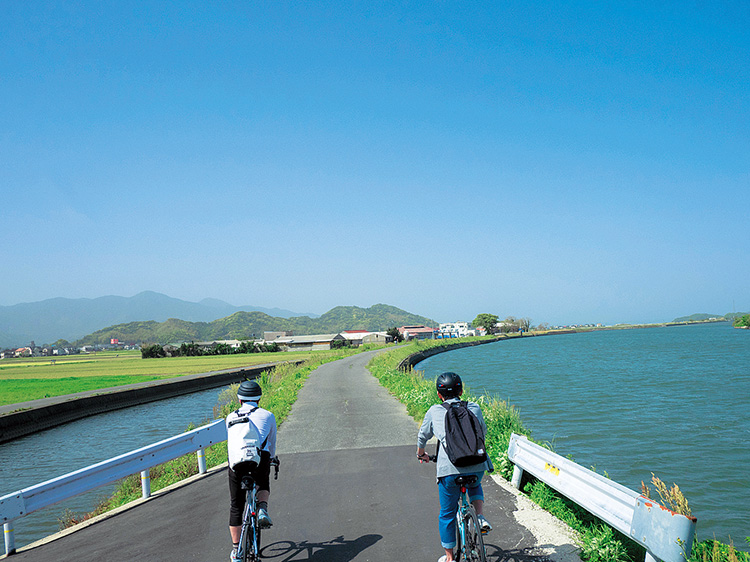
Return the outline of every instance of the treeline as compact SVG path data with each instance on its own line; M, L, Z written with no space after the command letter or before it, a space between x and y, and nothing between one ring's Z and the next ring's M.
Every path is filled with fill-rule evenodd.
M742 328L750 328L750 314L746 314L742 316L735 319L733 324L735 327Z
M513 316L507 316L504 320L500 320L498 315L487 313L480 313L472 322L473 328L483 328L487 334L507 333L528 332L531 326L531 318L517 318ZM537 329L543 330L548 329L547 324L541 324Z
M146 345L141 347L142 358L180 357L224 355L239 354L270 352L277 352L281 350L275 342L265 343L257 343L250 341L242 341L238 347L234 347L225 343L215 343L208 347L199 345L194 343L182 343L179 347L156 344Z

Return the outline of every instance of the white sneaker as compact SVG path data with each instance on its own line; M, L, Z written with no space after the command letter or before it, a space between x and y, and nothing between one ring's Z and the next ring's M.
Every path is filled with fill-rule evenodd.
M490 524L483 515L478 515L477 517L480 525L480 529L482 534L486 534L490 532L492 530L492 526Z
M258 513L258 522L261 529L265 529L270 528L273 524L266 510L261 508Z
M238 552L237 548L233 548L230 555L230 562L240 562L239 558L238 557Z

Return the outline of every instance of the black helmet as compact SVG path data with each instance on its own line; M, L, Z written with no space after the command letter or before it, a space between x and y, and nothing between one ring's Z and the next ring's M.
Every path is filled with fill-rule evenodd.
M237 396L240 401L258 401L262 395L262 390L260 386L256 381L246 380L241 383L239 387Z
M441 396L447 399L459 396L462 390L462 382L460 376L453 372L444 372L437 377L436 382L436 387Z

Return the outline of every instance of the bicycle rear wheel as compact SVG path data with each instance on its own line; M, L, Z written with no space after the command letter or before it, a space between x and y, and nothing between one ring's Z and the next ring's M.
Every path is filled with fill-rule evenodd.
M460 529L457 529L458 540L457 545L457 560L463 560L466 562L486 562L486 555L479 522L473 506L469 506L463 515L463 518L459 521ZM461 536L463 534L463 541Z
M241 558L242 562L249 562L253 560L251 557L252 555L252 537L253 533L252 526L244 523L240 540L239 552L241 553Z
M261 537L261 529L258 521L257 512L253 522L254 530L254 538L255 538L252 549L253 554L254 558L251 559L254 561L260 561Z
M248 490L246 496L246 501L245 512L243 520L243 527L240 546L242 555L242 562L256 562L259 558L258 548L256 548L259 543L258 538L259 531L257 521L257 515L252 515L255 511L255 500L254 491Z

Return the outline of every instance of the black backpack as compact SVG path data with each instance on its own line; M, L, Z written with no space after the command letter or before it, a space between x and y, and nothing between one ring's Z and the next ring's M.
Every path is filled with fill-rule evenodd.
M476 415L468 409L466 400L452 403L445 402L441 405L446 409L445 424L445 448L449 459L455 467L465 467L479 464L487 460L487 455L485 450L484 433Z

